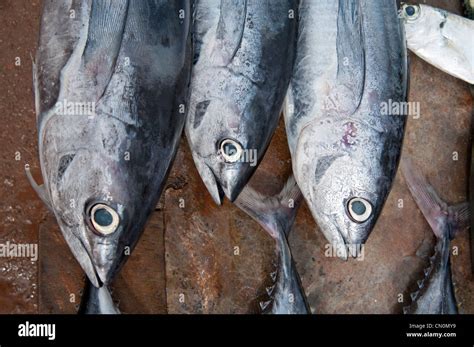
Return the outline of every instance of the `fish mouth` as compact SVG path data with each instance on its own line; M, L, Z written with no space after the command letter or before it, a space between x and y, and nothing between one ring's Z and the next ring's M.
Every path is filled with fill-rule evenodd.
M91 256L88 251L82 240L73 233L72 232L67 234L63 231L63 227L61 227L64 236L71 251L83 270L90 281L95 287L100 288L105 282L97 271Z
M320 226L321 231L322 231L326 238L330 243L337 256L338 257L343 260L348 260L348 248L346 244L345 238L344 238L342 233L337 226L330 222L331 221L326 221L325 226Z
M90 253L87 246L81 238L76 235L72 230L73 227L64 225L64 223L60 223L61 231L71 251L92 284L98 288L108 284L113 276L113 270L116 264L107 257L109 253L105 247L109 246L112 247L113 245L102 241L96 242L96 247L92 247L92 251L97 250L97 252L93 254ZM80 226L76 226L75 228L80 228Z
M201 176L205 185L214 201L217 205L222 205L223 199L226 194L214 173L213 170L206 165L207 171L206 169L205 179L202 174Z
M223 191L226 197L232 202L234 202L240 194L244 186L243 181L246 181L242 177L241 172L237 169L226 169L223 175L224 177L224 184L221 185Z
M194 157L194 160L199 173L203 182L214 201L217 205L221 205L225 196L232 202L236 200L243 188L242 182L246 180L242 177L241 172L238 168L223 168L221 172L222 180L217 176L211 166L201 160L202 158L198 157Z
M115 245L111 243L100 240L95 242L93 247L94 255L91 259L94 259L93 263L96 274L102 283L108 285L114 277L115 264L114 259L115 253L116 255Z
M206 158L193 153L194 162L203 182L214 201L217 205L221 205L225 196L233 203L241 193L253 171L248 169L246 166L239 163L235 163L227 165L220 163L213 168L213 166L206 162Z

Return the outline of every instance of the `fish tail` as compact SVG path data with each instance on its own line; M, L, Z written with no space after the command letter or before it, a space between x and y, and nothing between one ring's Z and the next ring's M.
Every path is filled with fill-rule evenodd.
M78 314L120 314L120 312L113 300L110 292L108 287L105 284L100 287L101 288L95 287L87 278L86 281L82 296L81 301L78 312Z
M468 203L461 203L456 205L450 206L440 198L435 190L429 183L419 169L408 158L404 158L401 163L402 171L409 189L415 201L437 238L442 238L447 236L451 239L455 237L457 233L469 227L470 219L469 207Z
M287 238L295 219L297 210L302 200L302 195L293 176L290 176L280 193L272 197L268 197L260 194L247 185L234 203L260 224L270 235L276 241L276 250L278 258L278 267L271 277L273 281L272 286L266 288L270 300L259 303L262 313L283 314L306 314L311 313L302 285L293 260Z
M247 185L240 194L235 202L237 206L249 215L255 220L274 238L287 237L290 231L296 217L296 213L302 200L302 194L292 174L287 181L279 194L269 197L262 195Z

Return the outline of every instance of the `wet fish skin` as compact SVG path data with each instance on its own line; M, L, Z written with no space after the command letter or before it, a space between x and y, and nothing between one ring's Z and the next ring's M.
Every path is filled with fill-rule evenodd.
M260 194L248 185L243 190L235 202L236 205L250 216L261 225L264 229L275 241L278 263L274 282L267 294L269 295L269 300L259 303L263 313L274 314L310 314L311 310L308 303L298 274L293 260L288 242L288 237L295 219L299 207L303 199L301 192L296 183L293 176L290 176L287 181L281 192L275 196L268 197Z
M457 234L468 227L470 219L469 207L467 203L450 206L440 199L433 187L428 183L420 171L409 158L404 158L401 163L402 171L409 189L416 203L431 227L436 237L435 253L430 259L430 265L425 271L425 276L419 284L419 290L412 294L412 304L404 309L404 313L415 314L457 314L458 312L452 281L450 258L450 242Z
M81 300L81 303L77 314L120 314L119 310L116 306L113 300L110 292L107 286L104 285L99 288L95 287L87 278L86 282Z
M195 47L195 55L191 83L190 102L186 124L186 136L192 152L194 161L202 179L215 202L220 205L224 196L233 202L250 178L264 154L276 127L291 73L295 48L296 18L289 18L289 13L297 11L297 0L198 0L195 5L194 35ZM238 161L229 162L225 160L220 147L225 139L236 141L243 154ZM250 155L256 156L253 161Z
M408 73L405 40L394 0L370 1L338 0L302 1L300 6L299 31L295 66L285 106L285 123L295 177L314 218L327 239L336 249L341 258L346 259L357 247L346 248L348 244L357 245L366 241L376 222L391 188L396 171L401 150L407 113L396 115L389 108L384 112L383 104L406 102ZM366 212L372 211L365 220L356 222L349 213L348 207L353 198L362 199Z
M128 257L125 251L133 249L141 234L148 216L156 205L177 149L185 119L178 106L185 103L189 77L191 52L190 39L191 1L128 1L124 0L70 1L55 0L45 2L42 16L40 38L35 67L35 83L40 161L44 185L36 188L53 210L62 232L71 250L95 287L109 284ZM115 212L108 214L118 217L118 225L114 232L104 236L91 225L90 209L97 203L105 204ZM59 113L56 104L64 100L74 103L95 102L95 115ZM184 19L179 18L179 10L184 10L187 15ZM72 10L76 18L69 18Z
M468 41L474 36L474 20L469 19L437 8L422 4L416 5L406 5L402 5L401 14L404 21L408 48L422 59L443 71L453 76L461 79L471 84L474 84L474 45Z

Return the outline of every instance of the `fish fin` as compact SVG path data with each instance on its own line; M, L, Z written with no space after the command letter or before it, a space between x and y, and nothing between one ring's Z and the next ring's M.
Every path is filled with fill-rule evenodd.
M285 119L285 120L289 117L290 117L293 112L294 114L294 98L291 80L288 85L287 91L285 97L282 108L282 112Z
M211 55L211 60L216 64L224 66L230 64L241 44L242 39L245 26L247 7L247 0L221 0L220 15L219 21L217 25L215 43ZM232 15L232 19L228 17Z
M409 158L404 158L401 163L402 171L409 189L415 201L437 238L441 238L447 236L451 239L461 230L466 229L469 225L469 207L467 203L463 203L453 206L449 206L440 198L435 190L429 183L419 169L413 164Z
M259 304L261 311L264 312L268 309L269 306L272 302L272 300L267 300L269 301L261 301Z
M30 54L32 62L33 83L34 94L35 102L35 108L36 118L38 119L40 112L40 98L39 85L38 74L37 65L33 56Z
M26 166L25 167L25 172L28 180L30 184L37 194L38 196L48 208L52 213L54 211L53 210L51 202L48 194L45 188L44 184L40 185L37 184L31 173L31 171L28 165Z
M248 185L242 191L235 202L235 204L260 224L273 238L278 238L282 235L287 236L295 219L298 208L302 200L302 195L300 190L293 175L291 175L285 184L280 193L272 197L265 196L256 191Z
M360 105L364 91L365 75L365 60L363 43L362 18L359 2L350 0L339 0L337 47L338 64L337 71L337 95L341 105L346 105L350 108L346 110L349 114L353 114ZM359 43L354 45L354 42Z
M39 113L50 109L58 102L61 92L61 72L72 57L74 51L79 42L80 34L84 32L80 28L85 28L88 16L86 13L90 4L90 0L71 0L67 1L43 1L38 47L35 56L38 90L36 94L38 99L37 116L39 120Z
M82 54L82 58L86 71L93 77L96 82L98 99L102 96L108 85L113 74L120 49L122 44L127 18L129 4L129 0L104 0L100 1L93 1L87 36L87 41Z
M458 233L470 227L470 210L469 205L466 201L465 203L461 203L453 206L449 206L448 209L449 213L448 214L448 219L450 223L451 229L450 228L451 234L451 239L454 239Z

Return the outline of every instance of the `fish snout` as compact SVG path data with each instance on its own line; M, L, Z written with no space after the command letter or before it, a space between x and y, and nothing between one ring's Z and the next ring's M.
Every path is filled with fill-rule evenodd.
M92 254L92 258L94 265L95 270L98 277L101 283L107 285L112 282L116 272L117 259L121 259L118 253L117 245L115 242L111 242L97 241L99 242L94 242Z
M224 193L227 198L232 202L234 202L242 191L248 180L246 176L241 173L239 169L228 169L223 172L221 186Z

